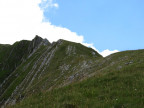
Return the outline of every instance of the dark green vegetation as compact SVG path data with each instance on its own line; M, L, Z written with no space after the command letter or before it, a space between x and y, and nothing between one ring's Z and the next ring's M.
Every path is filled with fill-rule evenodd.
M13 45L12 46L10 45L0 45L0 70L1 68L0 73L0 82L1 84L3 80L13 71L14 71L17 66L22 62L22 58L25 57L26 53L23 52L27 51L28 46L29 42L27 41L20 41L22 42L17 42Z
M93 49L85 47L81 44L60 40L56 42L51 44L46 42L42 39L36 47L28 53L24 53L27 54L24 59L15 70L9 73L10 76L1 87L4 89L0 98L1 100L1 105L5 103L5 106L9 107L18 108L67 108L143 108L144 104L144 50L131 51L127 51L116 53L104 58L97 53ZM9 47L9 45L1 45L1 47Z

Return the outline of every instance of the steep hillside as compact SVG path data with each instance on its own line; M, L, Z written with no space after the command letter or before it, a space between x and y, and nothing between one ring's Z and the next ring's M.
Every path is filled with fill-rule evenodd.
M32 41L23 41L17 42L13 45L2 45L0 55L1 53L1 61L6 60L2 58L7 58L6 54L8 54L9 56L5 63L9 66L7 69L10 71L6 72L1 71L0 73L8 74L5 76L2 74L0 75L3 79L1 85L0 84L1 90L0 101L1 105L12 105L21 100L27 97L32 94L38 93L44 91L49 91L55 88L58 88L69 84L76 81L83 79L93 72L91 67L103 57L97 53L97 52L90 48L88 48L78 43L69 42L64 40L60 40L51 44L45 39L39 38L41 37L36 36ZM8 47L8 51L4 48L2 47ZM9 65L9 64L10 62L12 65L11 64L12 70ZM6 53L5 55L4 53L5 51ZM6 69L2 70L6 71ZM3 68L3 66L0 67Z
M22 41L20 42L18 44L18 42L13 45L0 45L0 82L1 84L3 80L13 71L14 71L17 66L21 63L22 57L24 57L25 53L24 52L28 47L29 42L27 41L28 42L24 41Z
M24 41L17 42L12 45L0 45L0 107L27 108L56 108L109 108L143 108L144 104L144 94L143 96L144 88L144 50L131 51L127 51L116 53L104 58L94 50L86 47L78 43L71 42L67 41L61 39L56 42L51 43L46 39L36 36L32 41L22 40Z
M2 45L1 43L0 48L0 84L2 83L4 79L10 75L22 62L24 60L34 51L32 50L35 50L43 40L43 39L37 36L31 41L31 42L26 40L22 40L24 41L17 42L12 45Z
M93 66L86 69L86 70L90 72L88 77L79 82L75 82L70 85L63 87L51 90L52 91L43 90L45 91L39 91L38 93L29 95L29 96L22 101L15 105L14 108L48 108L101 108L143 108L144 104L144 86L143 88L144 82L144 50L138 50L136 51L126 51L117 53L109 56L105 58L101 58L98 60L95 59L92 65Z

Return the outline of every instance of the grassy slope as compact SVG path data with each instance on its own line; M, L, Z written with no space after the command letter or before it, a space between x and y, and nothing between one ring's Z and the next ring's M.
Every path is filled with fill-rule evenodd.
M106 58L99 61L102 68L100 69L98 73L94 71L95 75L93 73L92 76L91 77L80 82L74 83L70 85L60 88L49 91L43 91L36 94L31 95L27 98L13 107L16 108L39 108L43 107L56 108L62 107L69 108L88 108L86 107L93 108L143 108L144 104L144 86L143 88L144 82L144 50L141 50L137 51L127 51L114 54ZM92 67L96 69L98 67Z
M79 68L81 67L75 67L78 66L82 61L86 61L101 58L101 56L96 52L93 49L89 48L86 47L78 43L69 42L67 41L63 41L62 45L58 46L58 48L55 53L53 58L51 60L49 66L48 65L45 71L45 74L43 75L41 79L36 79L34 82L32 87L30 88L32 89L31 91L34 89L40 89L42 88L46 90L47 89L49 89L49 87L56 87L63 83L64 79L71 75L76 73L76 71L73 71L73 69L74 67ZM68 65L70 66L68 70L63 70L63 74L62 75L62 70L60 68L61 66L65 66L63 65ZM66 53L69 45L70 46L71 46L72 47L72 51L68 52L71 54L69 55ZM96 53L95 58L92 54L92 52L94 52ZM56 80L57 79L56 83L54 80ZM78 69L77 69L78 71L80 70ZM74 49L74 53L73 51ZM43 87L44 86L46 87Z
M41 47L38 51L37 49L37 51L33 56L28 59L26 60L28 61L26 61L22 64L12 73L10 78L9 78L8 82L5 83L8 83L4 93L3 94L0 98L0 100L4 100L3 99L5 100L9 98L9 97L16 88L25 78L25 77L31 69L34 63L37 58L38 57L39 57L41 53L43 53L43 51L42 50L46 47L42 46ZM30 63L28 67L25 71L23 71L25 66L27 66L28 63ZM40 54L38 53L37 52L41 52Z
M39 45L42 40L43 39L37 36L31 41L23 40L15 43L12 45L0 45L0 85L0 102L1 102L9 98L9 97L25 77L27 75L27 71L29 72L30 67L31 69L30 65L29 67L24 73L23 71L25 67L26 66L32 62L34 62L34 58L38 57L38 56L37 52L33 57L30 57L27 61L27 58L35 48ZM43 49L42 47L40 50ZM20 63L24 62L23 63L23 64ZM42 54L42 51L41 52Z
M4 79L10 75L10 73L14 71L17 66L21 64L22 60L22 58L25 58L27 53L26 51L27 51L29 43L31 42L27 41L21 41L19 42L14 43L16 44L10 45L0 45L0 64L1 62L0 69L0 83L2 83Z
M19 93L22 96L28 95L27 92L31 94L32 93L33 95L33 91L42 91L47 90L51 87L53 88L57 87L61 84L64 83L65 77L67 77L74 73L72 69L74 68L72 67L79 65L79 69L81 65L78 64L82 62L83 61L87 61L91 60L91 61L98 58L101 58L101 56L96 52L90 48L85 47L79 44L62 40L61 39L62 43L61 45L58 45L58 43L53 44L53 45L49 50L49 46L42 46L29 58L18 67L11 75L8 81L6 82L5 86L5 91L1 97L0 96L0 100L7 100L16 89L17 89L16 95L15 93L14 95L15 97L13 98L19 99ZM42 63L45 59L49 53L55 49L57 46L57 49L54 55L50 61L49 65L44 64L40 71L38 72L39 69ZM60 66L62 66L66 64L70 64L71 66L71 71L64 70L65 73L62 76L62 70L60 70ZM66 53L68 49L68 46L70 46L71 51L68 51L68 54ZM41 73L43 73L42 76L40 79L38 78ZM32 83L31 85L33 86L29 86L30 81L32 81ZM28 81L24 79L27 77L29 77ZM20 52L24 54L23 50L21 51L20 49ZM46 67L45 71L43 72L43 69ZM95 55L92 54L95 53ZM32 80L34 78L33 82ZM31 73L33 74L29 74L30 73ZM56 84L55 82L56 80Z

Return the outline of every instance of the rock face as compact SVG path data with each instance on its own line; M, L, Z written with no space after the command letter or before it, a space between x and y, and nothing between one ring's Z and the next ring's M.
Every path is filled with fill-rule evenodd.
M32 54L33 50L36 50L40 45L44 45L47 46L51 44L47 39L43 39L37 35L35 37L31 42L28 48L30 54L31 52Z
M100 58L102 58L102 56L92 49L84 46L78 43L75 43L67 41L61 39L51 44L47 39L42 39L41 37L37 36L31 41L27 41L25 40L18 42L17 42L13 45L4 46L0 46L0 67L1 73L5 73L1 75L0 76L1 80L0 85L0 105L3 106L9 105L13 105L18 101L22 100L23 98L27 97L28 94L32 94L37 92L38 91L49 90L69 84L73 82L81 79L88 75L87 68L90 68L95 61ZM4 56L3 53L7 53ZM5 58L6 59L1 59L1 58Z

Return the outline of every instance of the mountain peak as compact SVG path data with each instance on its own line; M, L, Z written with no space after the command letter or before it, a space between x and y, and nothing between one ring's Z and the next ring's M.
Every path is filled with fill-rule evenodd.
M46 38L44 39L41 37L37 35L36 35L34 39L32 40L37 47L37 44L40 44L42 41L43 45L50 45L51 44Z
M43 39L43 38L37 35L36 35L34 39Z

